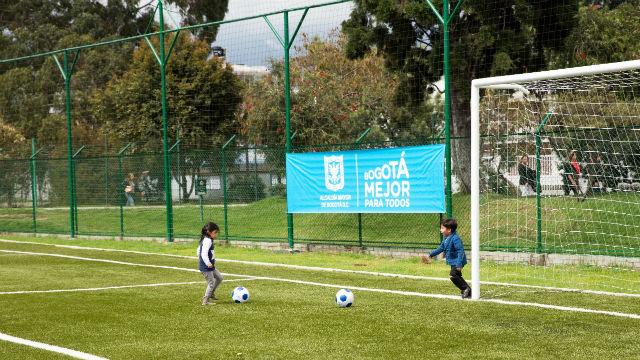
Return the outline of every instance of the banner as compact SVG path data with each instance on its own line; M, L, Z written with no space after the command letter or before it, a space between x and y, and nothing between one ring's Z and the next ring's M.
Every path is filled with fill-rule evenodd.
M386 149L364 150L324 153L290 153L286 155L287 204L289 213L445 213L444 186L444 145L433 145Z

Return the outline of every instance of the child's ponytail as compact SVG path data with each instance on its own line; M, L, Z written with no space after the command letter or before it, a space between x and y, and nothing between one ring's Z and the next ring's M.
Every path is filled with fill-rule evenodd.
M208 222L208 223L204 225L201 231L201 237L200 241L201 241L206 237L207 237L210 232L215 231L219 231L219 226L216 224L212 222Z
M200 241L202 241L207 235L206 226L203 226L203 227L201 231L201 236Z

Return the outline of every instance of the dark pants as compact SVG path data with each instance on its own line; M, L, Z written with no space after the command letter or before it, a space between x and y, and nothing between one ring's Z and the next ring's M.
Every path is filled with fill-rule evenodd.
M462 272L459 270L457 270L455 266L451 266L450 277L450 279L461 291L462 292L468 288L469 286L462 276Z
M566 196L570 195L570 193L572 190L576 197L581 195L581 189L580 189L577 176L569 175L565 175L565 180L563 185L565 197ZM573 180L573 183L570 181Z

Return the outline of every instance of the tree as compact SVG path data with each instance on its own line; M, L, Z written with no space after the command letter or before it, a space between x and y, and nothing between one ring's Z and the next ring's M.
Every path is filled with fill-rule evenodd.
M35 0L13 1L0 0L0 58L6 59L136 35L144 31L152 17L156 1L141 2L137 0L109 1L85 0ZM66 144L65 105L63 80L51 55L22 61L0 64L0 115L26 138L38 138L41 144ZM95 132L102 132L103 123L90 112L89 97L105 87L111 79L121 76L131 63L135 42L128 42L82 50L74 71L71 83L73 131L74 143L85 145L100 145L103 139L95 136ZM188 24L200 21L222 20L227 10L228 0L214 2L201 0L169 0L167 4L175 6ZM210 40L215 37L217 27L213 26L198 34ZM70 52L70 61L74 60L75 52ZM158 25L154 25L148 30L156 31ZM57 56L62 62L62 55ZM58 150L63 151L63 145Z
M623 61L640 58L640 43L636 35L640 30L640 0L618 1L611 5L603 1L603 6L585 6L580 8L580 14L578 22L575 28L568 37L566 41L566 53L570 56L555 56L553 64L556 68L590 65L611 62Z
M564 41L575 25L579 2L567 0L485 0L463 2L459 13L452 18L450 25L452 82L451 89L452 136L470 137L470 116L469 112L470 82L474 78L542 70L547 67L547 53L562 50ZM403 92L404 106L408 111L423 101L429 84L439 80L443 72L442 63L443 34L434 15L423 0L396 1L366 0L355 0L356 5L349 20L343 23L343 30L348 36L347 55L353 58L362 57L373 49L384 54L387 68L401 75L404 84L397 88ZM452 152L454 169L464 188L468 189L470 180L469 141L453 141ZM442 8L440 1L435 1L436 8ZM452 10L458 1L450 1Z
M214 1L202 0L171 0L169 3L177 6L183 19L183 25L193 25L224 20L224 16L228 10L228 4L229 0L218 0ZM219 26L209 26L195 31L198 37L210 44L215 40Z
M230 66L218 58L208 58L209 48L207 43L193 38L186 34L182 34L177 41L166 70L167 85L166 90L168 113L168 136L172 139L180 138L183 144L192 150L211 149L215 144L220 144L237 130L234 121L241 99L242 85ZM120 77L111 80L103 91L98 90L92 94L91 100L93 115L108 127L123 142L136 142L136 151L148 151L161 149L163 135L160 78L160 70L156 58L148 46L143 41L134 53L130 68ZM179 181L187 198L193 187L187 188L186 174L196 175L204 165L203 160L187 157L179 160L182 165L182 177ZM152 42L154 47L158 48L158 40Z
M0 58L7 59L136 35L143 33L151 19L156 0L141 2L137 0L109 1L85 0L36 0L12 1L0 0ZM67 132L64 85L62 77L52 57L46 56L23 61L0 64L0 116L4 118L6 123L25 138L37 138L40 145L56 145L49 155L59 156L67 151L66 142ZM118 140L106 122L109 116L100 116L106 112L92 107L105 101L99 100L108 84L126 74L132 62L135 47L146 47L146 43L126 42L82 50L71 79L72 133L74 149L86 144L87 148L83 153L103 154L104 135L111 141ZM226 12L228 0L216 1L192 0L168 0L166 4L175 6L187 23L221 20ZM55 174L50 175L52 187L50 199L55 198L62 202L67 193L63 166L59 166L51 171L58 171L61 181L56 181ZM216 37L217 26L210 26L204 31L196 31L197 35L209 41ZM144 91L159 94L160 81L157 76L146 83L147 87ZM158 31L158 24L153 24L148 31ZM180 91L192 91L186 83ZM149 137L131 139L151 142ZM83 180L90 181L90 177L93 172L88 172ZM75 52L71 51L70 62L75 61ZM231 104L238 97L230 93ZM209 111L215 115L204 115L204 118L217 116L215 111ZM177 73L168 76L186 76ZM213 100L209 107L217 106ZM57 60L63 61L60 53Z
M15 194L19 188L28 188L28 161L24 160L11 160L9 159L25 158L26 140L17 130L4 122L0 115L0 167L3 171L0 171L0 203L5 202L8 207L13 207L15 200Z
M296 132L295 145L342 144L352 144L365 129L372 128L366 141L412 143L429 138L436 129L430 127L431 117L433 103L425 102L420 104L421 116L411 117L396 106L398 100L394 91L399 85L399 77L384 70L383 58L373 53L352 61L344 56L345 37L339 37L326 40L310 39L303 35L302 55L293 58L290 63L291 99L291 129ZM245 113L241 123L241 131L252 144L285 144L284 102L283 63L274 61L271 73L248 87L245 96Z
M0 27L12 41L9 48L0 48L0 58L8 58L20 55L29 55L56 49L58 40L70 34L86 35L96 40L114 37L124 37L133 36L143 32L152 16L157 0L142 1L136 0L109 1L87 0L29 0L13 1L1 0L0 6L3 10L0 16ZM167 0L165 4L174 6L183 18L183 25L189 25L222 20L228 9L228 0L209 1L205 0ZM217 33L217 26L212 26L198 32L202 39L209 42L213 41Z
M0 159L9 159L13 157L25 157L24 149L26 151L26 139L21 135L19 131L4 122L1 116L0 118Z

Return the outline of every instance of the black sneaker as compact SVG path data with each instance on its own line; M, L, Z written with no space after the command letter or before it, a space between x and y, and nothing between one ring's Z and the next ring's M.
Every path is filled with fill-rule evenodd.
M462 296L463 299L471 298L471 291L472 293L470 286L463 291Z

